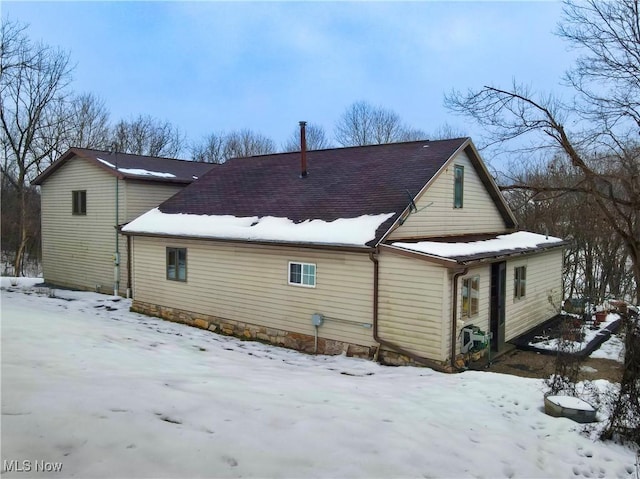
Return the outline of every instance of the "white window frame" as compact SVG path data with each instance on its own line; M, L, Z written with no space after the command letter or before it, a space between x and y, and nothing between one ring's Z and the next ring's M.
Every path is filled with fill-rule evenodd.
M514 266L514 300L517 301L522 300L526 298L527 288L527 268L526 265ZM518 273L519 270L522 273Z
M463 278L461 299L462 303L461 314L463 318L471 318L476 316L479 314L480 306L480 275L475 275L469 277ZM476 309L472 308L472 304L473 295L471 291L476 291ZM466 289L468 298L466 308L464 303L465 297L464 293L465 291L465 282L467 285ZM470 287L475 283L477 287L475 290Z
M288 283L289 285L310 288L315 288L317 283L317 265L314 263L308 263L296 261L289 261L287 271ZM292 265L300 265L300 282L292 281L291 268ZM307 273L305 276L305 267L313 267L313 276ZM305 284L305 277L313 277L313 284Z
M170 281L187 282L187 247L166 247L166 279ZM184 258L184 270L181 276L180 261L180 257L182 254ZM170 253L173 253L175 260L175 264L170 263ZM170 273L170 266L173 266L174 270L172 276Z
M454 165L454 192L453 205L454 209L462 209L464 204L464 174L465 170L464 165ZM458 177L458 171L461 174Z

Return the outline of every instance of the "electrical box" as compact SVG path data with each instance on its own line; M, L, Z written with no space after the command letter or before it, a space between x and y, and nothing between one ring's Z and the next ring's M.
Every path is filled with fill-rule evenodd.
M324 320L324 316L322 314L318 313L314 313L311 318L312 320L312 325L316 327L318 327L322 325Z

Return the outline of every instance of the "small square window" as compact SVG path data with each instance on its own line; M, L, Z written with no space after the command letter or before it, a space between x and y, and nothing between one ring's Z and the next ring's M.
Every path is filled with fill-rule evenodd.
M316 283L316 264L305 263L291 262L289 264L289 274L288 283L292 285L297 285L309 287L315 287Z
M176 248L166 247L166 278L169 280L186 282L187 266L187 252L186 248Z
M464 176L464 166L458 165L454 165L454 208L463 208L463 198Z
M468 318L476 315L479 311L479 276L475 276L463 279L462 286L462 316Z
M72 191L72 215L86 215L86 190L79 190L75 191Z
M514 267L514 299L520 299L525 297L526 293L526 266Z

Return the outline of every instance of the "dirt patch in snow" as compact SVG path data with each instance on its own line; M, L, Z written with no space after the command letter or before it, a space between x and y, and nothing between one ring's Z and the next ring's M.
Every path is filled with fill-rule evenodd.
M553 371L555 356L551 355L544 355L536 352L519 350L515 350L497 358L484 370L494 372L514 375L522 377L539 378L547 378ZM622 374L622 363L610 359L590 358L586 358L582 364L580 380L586 380L605 379L614 382L619 382Z

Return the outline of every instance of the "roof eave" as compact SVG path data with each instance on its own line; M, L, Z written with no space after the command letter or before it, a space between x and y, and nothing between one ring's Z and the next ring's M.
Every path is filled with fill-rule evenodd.
M493 178L487 169L480 155L470 138L463 149L469 150L467 153L472 163L477 169L481 181L502 215L507 228L514 230L518 228L518 222Z
M569 244L569 240L545 245L539 245L533 248L525 248L513 250L504 250L496 252L486 253L480 253L476 255L449 257L441 256L400 247L389 244L380 244L381 249L385 249L402 255L409 256L440 264L452 268L462 266L471 266L496 262L504 259L550 251L556 249L563 248Z
M434 255L388 244L380 244L379 247L381 251L388 251L399 255L431 262L439 264L446 267L453 268L459 266L459 263L453 259Z
M465 266L490 262L495 262L502 259L539 253L563 248L569 244L568 240L560 242L540 245L533 248L525 248L510 250L505 250L489 253L465 256L458 256L453 258L457 263Z
M225 243L238 243L250 245L269 246L297 247L302 248L315 249L336 250L353 252L368 253L374 251L375 247L364 245L320 243L270 240L256 240L244 239L224 238L209 236L185 235L176 235L161 233L156 233L129 231L123 231L119 228L120 233L126 236L131 236L150 237L172 239L210 241Z

